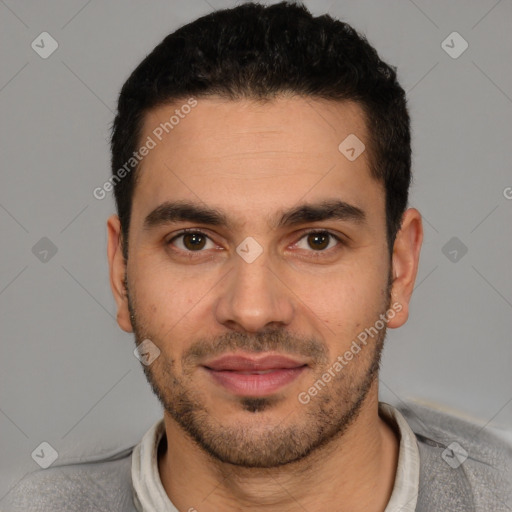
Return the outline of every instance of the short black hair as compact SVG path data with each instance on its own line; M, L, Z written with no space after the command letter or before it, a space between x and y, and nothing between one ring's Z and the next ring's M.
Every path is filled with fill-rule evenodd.
M385 186L387 239L390 256L407 205L411 174L410 124L404 91L397 81L396 69L382 61L367 39L348 24L327 15L315 17L300 3L282 2L268 6L250 2L230 9L217 10L182 27L165 37L137 67L124 84L119 95L117 114L113 123L111 141L113 177L128 162L138 148L145 116L152 108L192 97L203 98L216 95L229 100L250 99L261 101L271 100L283 93L321 99L356 102L362 109L368 133L367 149L371 176ZM124 257L128 257L128 233L138 165L134 164L133 171L124 174L114 186L117 211L120 218Z

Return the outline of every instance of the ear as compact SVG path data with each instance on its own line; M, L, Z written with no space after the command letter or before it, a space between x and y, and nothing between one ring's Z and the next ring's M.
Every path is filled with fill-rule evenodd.
M117 322L121 329L127 332L133 332L128 305L128 298L124 283L126 272L126 263L123 256L122 249L122 238L120 221L118 215L113 215L107 220L108 240L108 244L107 248L111 289L117 304Z
M423 229L421 215L418 210L411 208L406 210L402 218L402 224L394 243L392 259L392 274L394 278L391 293L391 304L398 303L401 307L394 308L397 312L393 319L389 319L388 323L388 327L393 328L399 327L406 323L409 313L409 304L412 294L419 264L420 251L423 239Z

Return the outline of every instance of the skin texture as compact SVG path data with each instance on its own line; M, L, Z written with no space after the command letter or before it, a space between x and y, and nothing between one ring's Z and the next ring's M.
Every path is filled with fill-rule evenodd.
M412 207L405 212L390 262L386 240L384 187L370 176L366 151L350 162L337 148L350 133L367 140L362 112L357 104L284 96L265 104L249 100L229 101L214 97L203 99L144 157L133 199L127 262L122 257L120 223L115 214L108 221L110 280L118 308L118 322L123 331L134 332L137 343L149 338L162 352L144 371L162 404L168 444L158 461L162 483L171 500L181 510L263 510L268 511L319 510L383 511L392 492L398 457L398 436L378 414L378 365L387 327L395 328L405 324L418 266L423 233L420 213ZM296 380L265 397L241 397L217 384L202 366L208 359L230 352L259 356L266 353L290 355L308 366ZM271 224L283 211L298 205L339 198L365 211L365 223L332 219L279 228ZM230 228L182 220L144 229L144 218L164 201L182 200L221 209L231 222ZM300 403L297 395L311 388L358 337L394 305L398 305L385 324L308 403ZM180 104L157 107L146 116L141 141L179 108ZM256 240L263 252L249 264L235 250L249 236ZM342 239L308 236L309 229L327 230ZM202 236L176 237L184 227L202 231Z

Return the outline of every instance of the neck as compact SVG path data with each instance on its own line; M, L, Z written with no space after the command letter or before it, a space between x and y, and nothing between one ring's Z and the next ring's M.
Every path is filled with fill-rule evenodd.
M159 471L163 486L174 505L180 510L196 510L201 512L232 511L246 509L270 512L285 512L303 509L313 512L326 510L380 512L384 511L393 489L398 458L398 438L394 431L378 414L377 382L374 384L358 416L343 434L299 461L272 469L244 468L217 461L202 451L166 413L164 419L168 444L166 452L158 459Z

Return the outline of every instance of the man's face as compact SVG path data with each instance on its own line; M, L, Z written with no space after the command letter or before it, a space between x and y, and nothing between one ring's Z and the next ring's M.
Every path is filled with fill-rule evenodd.
M131 315L131 324L138 344L147 338L160 349L160 354L144 371L169 416L207 452L222 461L248 466L271 467L300 459L345 430L358 413L374 384L386 326L361 344L358 334L373 326L390 307L390 264L386 239L385 196L383 185L371 179L366 150L352 162L338 146L352 133L367 145L367 133L360 108L356 104L283 97L264 105L248 101L231 101L204 98L158 142L153 130L172 116L181 104L159 107L146 116L141 142L151 136L157 143L143 160L132 204L127 271L129 304L122 306L121 317ZM159 206L179 201L222 212L229 225L199 220L170 220L169 211ZM282 217L284 213L307 204L316 207L323 202L342 201L355 208L339 210L345 215L319 220L303 215ZM354 355L341 366L333 366L338 357L352 350ZM265 357L274 355L288 357L287 361ZM228 355L243 356L239 359L219 359ZM361 351L355 352L353 341L357 341ZM307 392L316 384L317 393Z

